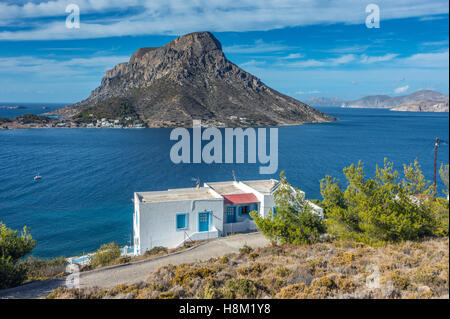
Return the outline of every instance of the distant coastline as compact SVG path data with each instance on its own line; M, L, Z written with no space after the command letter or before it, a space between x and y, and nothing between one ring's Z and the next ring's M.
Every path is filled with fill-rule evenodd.
M310 105L314 107L321 106L325 106L347 108L365 108L388 109L392 111L425 112L449 112L449 96L432 90L420 90L410 94L401 96L376 95L368 96L352 101L345 101L336 97L331 98L323 97L313 97L306 101Z
M7 109L11 110L20 109L26 109L27 107L19 105L0 105L0 109Z

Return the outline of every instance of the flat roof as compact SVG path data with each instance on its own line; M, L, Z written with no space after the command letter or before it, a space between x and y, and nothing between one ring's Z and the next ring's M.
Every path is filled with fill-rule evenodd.
M193 200L210 199L214 199L218 198L211 193L209 188L205 187L200 187L199 189L193 188L170 189L166 191L137 192L138 197L141 202L161 202L172 201Z
M279 183L277 180L272 179L268 180L261 180L243 181L241 182L249 186L255 190L261 193L272 193L272 192L276 187Z
M244 191L236 186L236 182L232 181L228 181L226 182L213 182L211 183L207 182L206 184L208 185L221 195L243 194L248 193L249 192Z

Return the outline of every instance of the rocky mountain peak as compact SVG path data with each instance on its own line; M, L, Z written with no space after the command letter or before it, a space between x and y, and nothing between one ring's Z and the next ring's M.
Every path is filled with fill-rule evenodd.
M68 107L68 114L84 121L83 109L89 109L90 114L101 114L106 118L108 113L115 114L131 113L153 127L181 125L191 125L192 119L200 119L208 122L223 125L274 125L329 121L335 119L294 99L277 92L264 84L256 77L240 68L228 60L223 53L221 43L209 32L194 32L180 37L161 47L144 47L137 50L128 61L117 65L106 73L99 87L95 89L87 99ZM242 118L243 123L234 122Z
M220 42L217 39L212 33L205 31L207 32L196 32L187 34L180 37L167 44L168 47L178 50L186 50L190 48L201 50L201 52L206 52L216 50L222 51L222 47Z

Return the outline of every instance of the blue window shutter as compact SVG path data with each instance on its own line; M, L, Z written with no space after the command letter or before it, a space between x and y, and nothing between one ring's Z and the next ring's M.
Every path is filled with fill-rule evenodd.
M176 228L179 229L183 229L187 228L187 214L179 214L177 215L176 224Z

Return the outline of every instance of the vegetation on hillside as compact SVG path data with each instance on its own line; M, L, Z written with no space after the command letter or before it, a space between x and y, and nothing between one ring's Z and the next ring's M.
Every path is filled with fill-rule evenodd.
M432 196L434 189L430 182L426 180L417 161L409 165L403 165L403 178L394 168L393 163L385 160L383 167L376 167L374 178L367 177L362 163L344 168L344 175L347 181L346 188L342 187L337 179L327 175L320 183L323 200L316 203L324 208L324 219L314 212L299 190L292 188L282 172L279 187L274 194L275 212L271 211L263 218L255 211L251 213L257 227L271 242L292 244L313 243L330 237L336 239L348 239L373 245L380 245L407 240L419 240L430 237L448 236L449 214L449 201L441 197L433 200ZM440 168L441 175L447 188L444 192L448 193L448 165Z
M26 268L19 262L21 258L28 254L35 247L35 240L33 240L26 227L24 227L21 233L8 228L4 224L0 222L0 289L2 289L17 285L23 282L26 278Z
M24 114L20 116L19 116L15 119L18 119L16 120L23 124L46 124L56 120L45 116L33 114Z
M136 298L140 299L151 298L163 299L174 298L372 298L448 298L449 290L449 237L418 242L408 241L377 247L352 241L338 241L308 245L293 245L271 246L255 250L245 247L238 253L195 263L163 266L150 274L146 282L119 285L108 289L95 288L77 289L57 288L47 298L106 298Z
M94 122L103 118L110 119L117 119L121 120L125 124L132 124L134 120L140 119L136 112L133 106L129 102L125 102L118 99L113 98L103 103L83 108L82 111L73 117L74 121L78 123L90 123ZM132 118L129 120L125 120L125 118Z
M250 214L260 231L264 233L269 240L283 244L287 243L294 244L305 244L317 242L321 234L325 233L325 227L321 216L314 212L312 208L308 203L304 195L300 190L292 188L283 173L280 174L280 184L274 194L274 200L276 208L275 212L271 209L265 217L261 217L257 211L252 211Z
M279 189L274 193L275 211L271 211L263 218L253 211L251 214L259 230L271 240L272 246L255 251L247 245L241 248L239 254L233 254L203 262L162 267L152 274L146 283L119 286L109 289L58 289L48 296L54 298L261 298L269 297L282 298L417 298L448 297L449 266L448 261L449 201L441 197L433 199L434 187L425 179L417 161L409 165L404 165L402 175L394 169L393 164L385 160L383 167L376 167L374 177L366 177L362 163L344 168L344 175L347 181L344 189L336 178L327 175L320 183L323 200L315 203L324 208L324 217L316 213L300 191L292 188L282 172ZM21 234L10 230L1 223L0 250L2 258L0 262L0 281L4 287L20 284L28 278L45 277L46 269L54 269L46 274L57 277L60 264L56 261L37 262L29 259L24 262L19 260L31 251L35 244L26 229ZM171 251L158 246L142 256L134 257L121 256L119 247L111 243L101 246L82 270L86 270L164 255ZM442 165L439 172L446 188L444 194L448 194L448 165Z
M443 199L433 202L431 195L434 187L424 177L417 161L409 165L404 165L403 177L393 168L393 164L385 160L384 167L376 167L374 178L368 178L365 174L362 163L344 168L347 188L343 189L336 180L328 176L321 181L322 204L325 209L327 232L339 238L346 238L371 244L381 244L406 240L417 240L427 237L448 236L448 201Z
M46 260L33 257L23 258L32 251L36 243L33 239L27 227L24 227L22 233L8 228L4 224L0 222L0 289L10 288L33 280L43 280L62 276L65 274L65 270L67 263L66 259L62 257Z

